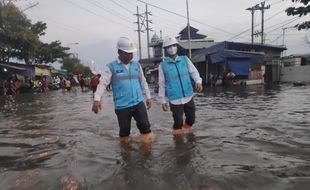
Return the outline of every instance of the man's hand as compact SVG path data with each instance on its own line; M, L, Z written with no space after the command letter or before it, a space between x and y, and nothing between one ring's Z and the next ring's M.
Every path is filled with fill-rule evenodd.
M163 105L162 103L162 107L163 111L168 111L168 107L169 109L168 103L164 103Z
M151 108L152 104L152 99L147 99L146 101L146 105L148 110Z
M196 83L196 87L195 85L196 89L197 92L202 92L203 88L202 84L200 83Z
M93 102L92 111L97 114L98 112L98 111L102 109L101 104L101 102L99 101L95 101Z

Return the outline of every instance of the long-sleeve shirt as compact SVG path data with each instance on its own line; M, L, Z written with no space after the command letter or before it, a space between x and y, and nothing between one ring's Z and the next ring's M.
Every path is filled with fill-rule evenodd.
M103 75L101 76L99 84L98 83L97 89L94 95L94 100L96 101L100 101L102 96L103 95L105 91L107 86L111 83L112 75L112 73L109 68L106 64L103 71ZM140 79L143 94L145 94L146 98L149 99L151 98L150 91L148 85L144 76L142 68L140 64L141 81ZM120 59L119 61L118 59L118 63L123 64L128 71L130 67L130 63L126 64L121 63Z
M165 90L165 77L161 66L160 64L158 69L159 75L159 97L162 104L166 103ZM194 80L197 85L197 83L201 84L202 82L202 80L197 69L196 68L188 57L186 57L187 64L190 75L190 77ZM189 97L184 97L180 99L174 100L171 101L172 104L177 105L185 104L191 100L193 96L187 96ZM174 62L176 61L171 60ZM169 59L171 59L170 57Z

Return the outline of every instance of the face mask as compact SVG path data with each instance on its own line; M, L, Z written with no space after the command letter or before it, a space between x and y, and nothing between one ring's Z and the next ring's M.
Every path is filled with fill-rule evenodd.
M170 55L176 55L177 53L177 49L178 51L177 46L171 46L167 48L167 53Z

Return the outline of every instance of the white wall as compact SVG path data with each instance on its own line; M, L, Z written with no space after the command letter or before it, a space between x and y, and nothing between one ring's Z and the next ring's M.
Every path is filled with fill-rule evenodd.
M282 67L281 70L280 81L283 82L310 82L310 65L307 65L303 66L298 66Z

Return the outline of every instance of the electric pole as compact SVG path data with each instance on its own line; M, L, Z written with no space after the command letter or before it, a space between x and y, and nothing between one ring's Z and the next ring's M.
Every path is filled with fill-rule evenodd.
M148 56L148 60L150 60L150 48L149 44L150 46L149 41L149 31L153 31L152 30L149 26L149 23L153 23L151 22L153 21L149 20L148 16L152 14L149 12L148 11L148 6L146 3L145 7L146 5L146 10L145 15L146 21L145 19L146 23L147 39L147 48Z
M138 38L139 44L138 43L139 48L138 46L139 52L139 60L143 59L142 58L141 45L141 34L140 19L141 15L139 13L139 9L137 5L137 13L135 14L137 17L137 21L136 23L138 27L138 30L136 30L138 33Z
M259 32L259 33L261 36L261 44L264 44L264 12L265 10L270 8L270 5L266 6L265 5L265 1L263 2L261 2L261 6L258 4L252 7L245 9L251 11L252 19L252 24L251 39L252 45L254 42L254 35L257 35L258 33L255 34L254 33L254 12L257 10L261 10L262 14L261 28L261 32Z
M264 11L265 9L269 9L270 7L270 5L267 5L265 8L265 1L263 2L261 2L261 6L260 9L262 13L262 18L261 33L261 44L264 44Z
M189 15L188 0L186 0L187 12L187 23L188 35L188 39L189 53L189 58L193 57L191 55L191 37L190 30Z
M251 43L254 44L254 13L257 9L258 11L258 5L256 5L256 6L245 9L251 11L251 15L252 17L251 22L252 20L251 25Z

